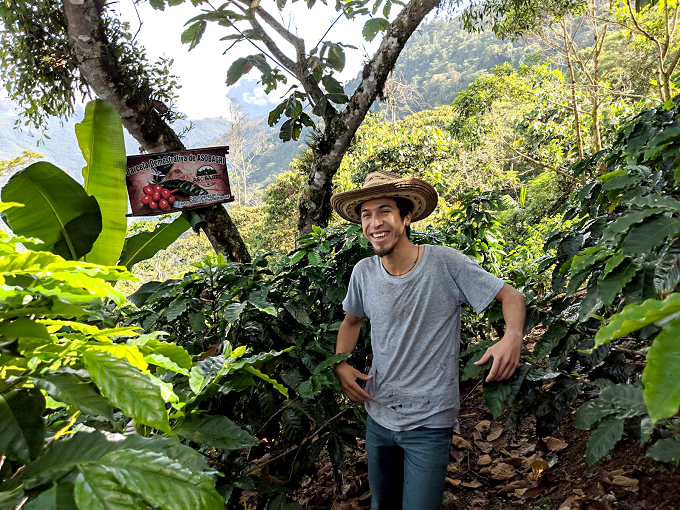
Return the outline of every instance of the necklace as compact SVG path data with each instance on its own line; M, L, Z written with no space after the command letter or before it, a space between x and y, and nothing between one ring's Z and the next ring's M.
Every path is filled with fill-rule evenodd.
M412 266L406 271L402 273L398 274L393 274L388 271L382 263L382 260L381 263L382 266L388 274L389 275L393 277L400 277L405 275L413 270L417 263L419 259L420 253L420 248L418 245L417 250L417 255L415 260Z

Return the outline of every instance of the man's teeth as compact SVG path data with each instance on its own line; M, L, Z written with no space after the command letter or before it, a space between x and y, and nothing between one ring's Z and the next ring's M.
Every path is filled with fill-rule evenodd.
M373 237L376 238L382 238L386 236L388 234L386 233L381 233L377 234L374 234Z

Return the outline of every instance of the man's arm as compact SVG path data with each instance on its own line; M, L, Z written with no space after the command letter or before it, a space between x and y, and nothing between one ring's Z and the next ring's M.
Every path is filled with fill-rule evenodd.
M355 402L364 402L370 400L371 397L357 384L356 379L369 380L372 376L366 375L350 366L345 360L335 365L333 369L342 386L344 395ZM357 342L362 324L362 319L348 314L346 314L338 332L336 347L336 353L351 353Z
M505 332L501 340L488 349L476 365L483 365L493 356L493 361L491 369L486 379L486 382L506 380L513 375L519 362L522 343L524 322L526 313L524 296L518 291L506 283L494 299L502 303L502 310L505 323Z

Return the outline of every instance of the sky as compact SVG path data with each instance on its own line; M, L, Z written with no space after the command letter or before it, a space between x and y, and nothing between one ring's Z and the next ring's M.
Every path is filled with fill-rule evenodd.
M226 76L231 63L237 58L261 52L247 42L241 42L225 53L232 41L220 41L220 38L232 32L227 28L210 22L201 41L192 51L188 51L189 45L181 43L180 37L188 20L200 13L201 9L193 6L188 0L182 5L167 8L163 11L154 10L147 2L135 7L133 0L120 0L110 5L123 19L130 22L132 35L139 31L136 38L146 49L150 62L161 56L175 59L172 69L182 87L179 91L178 109L192 118L228 116L229 100L227 94L240 100L252 116L260 115L280 102L282 96L292 84L292 80L267 96L259 83L259 73L254 69L233 87L226 87ZM334 8L319 2L310 11L303 0L288 5L280 19L305 40L307 50L317 43L338 16ZM356 50L346 49L347 61L346 70L338 77L343 82L355 77L367 59L366 55L372 55L379 47L380 35L371 43L366 43L361 34L366 17L351 22L343 17L330 31L325 40L347 43L357 46ZM262 0L261 5L273 13L277 13L273 0ZM292 47L283 41L279 46L285 50Z

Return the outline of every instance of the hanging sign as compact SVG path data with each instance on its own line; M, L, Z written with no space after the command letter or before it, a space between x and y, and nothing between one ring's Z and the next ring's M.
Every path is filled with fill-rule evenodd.
M195 149L153 154L142 154L127 157L126 181L131 208L131 216L140 216L155 215L180 211L184 209L203 207L214 204L234 201L229 182L226 160L229 148L225 146Z

